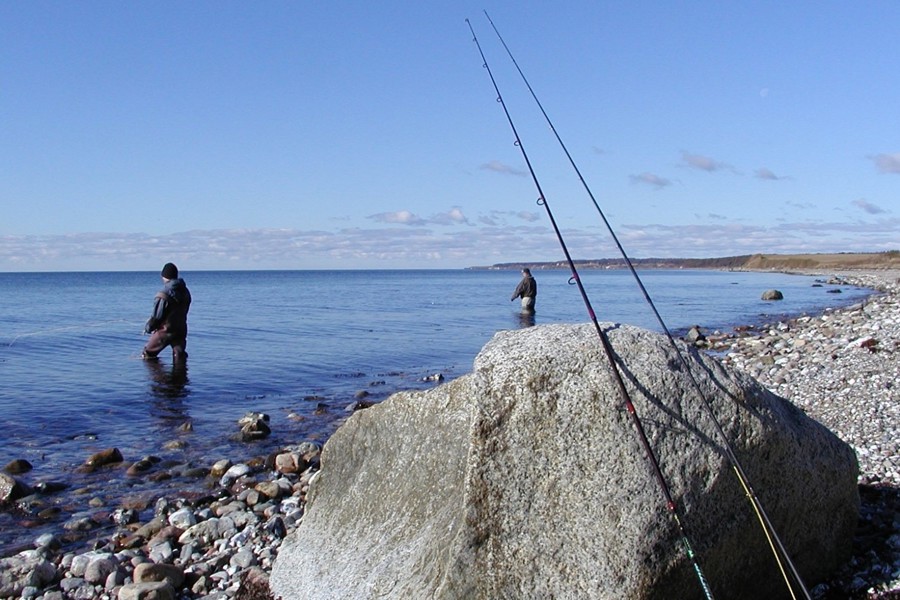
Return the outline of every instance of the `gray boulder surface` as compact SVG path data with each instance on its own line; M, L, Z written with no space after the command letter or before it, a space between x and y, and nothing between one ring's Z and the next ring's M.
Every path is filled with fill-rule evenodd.
M643 599L704 597L615 383L595 328L589 325L545 325L497 333L476 358L474 372L425 392L402 392L349 418L325 445L300 527L283 542L270 579L273 594L286 600L313 598L552 598ZM625 382L707 579L717 597L738 599L790 597L754 511L723 452L721 437L667 338L635 327L604 323ZM825 577L849 555L858 513L857 458L850 447L794 406L710 357L679 343L689 366L770 518L808 586Z

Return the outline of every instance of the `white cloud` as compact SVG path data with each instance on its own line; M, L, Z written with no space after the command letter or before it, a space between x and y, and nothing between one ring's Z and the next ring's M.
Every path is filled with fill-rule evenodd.
M430 222L441 225L470 224L468 219L463 213L460 207L453 207L450 211L432 216Z
M409 211L401 210L402 211L378 213L366 217L377 222L392 224L401 224L418 226L425 225L426 221Z
M900 153L896 153L892 154L880 154L870 157L875 164L879 172L884 173L900 174Z
M0 271L95 270L156 270L167 261L176 262L184 271L208 269L398 268L455 268L521 260L534 261L561 260L558 242L549 226L539 225L493 226L475 225L438 232L425 227L348 228L335 231L275 229L198 230L167 235L127 234L84 234L41 236L0 236ZM900 226L900 218L881 219L873 223L799 221L760 226L731 222L712 214L713 223L686 225L648 224L622 226L617 233L630 257L707 257L757 253L884 251L896 249L896 232ZM562 233L574 258L600 258L617 255L606 235L598 235L595 228L568 228Z

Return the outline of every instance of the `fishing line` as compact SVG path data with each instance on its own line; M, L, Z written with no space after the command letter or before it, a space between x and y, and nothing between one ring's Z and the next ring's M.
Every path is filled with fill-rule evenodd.
M715 429L723 442L726 454L759 520L792 597L796 598L793 588L785 570L784 562L806 598L810 596L802 579L770 520L735 454L727 437L714 413L711 404L697 382L691 369L652 300L625 250L566 146L526 77L488 13L483 11L541 112L611 236L643 295L686 371L693 386L713 421Z
M679 531L686 555L690 561L706 596L710 600L714 598L688 538L686 529L679 516L678 509L663 475L657 458L650 444L645 431L616 364L615 354L606 334L600 326L573 261L544 194L541 186L491 70L470 21L466 20L482 60L497 95L497 101L502 107L515 138L515 144L520 150L538 194L537 203L543 206L555 232L572 274L571 281L577 286L610 365L618 390L637 433L640 443L650 462L656 480L666 501L666 508L672 516Z
M101 326L114 323L140 324L140 322L123 319L104 321L94 323L66 326L54 328L48 328L26 333L16 335L6 347L12 347L18 340L22 338L67 331L73 331Z

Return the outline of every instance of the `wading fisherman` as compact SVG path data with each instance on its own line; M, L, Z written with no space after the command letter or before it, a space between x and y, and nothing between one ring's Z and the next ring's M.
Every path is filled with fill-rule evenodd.
M172 263L166 263L161 272L163 289L155 295L153 311L146 324L144 332L152 335L142 351L142 359L155 359L166 346L172 346L173 362L183 362L186 358L187 317L191 301L191 295L183 279L178 276L178 268Z
M535 312L535 303L537 291L537 286L536 282L528 268L523 268L521 272L523 276L510 299L512 301L520 297L521 299L521 306L522 312L527 314Z

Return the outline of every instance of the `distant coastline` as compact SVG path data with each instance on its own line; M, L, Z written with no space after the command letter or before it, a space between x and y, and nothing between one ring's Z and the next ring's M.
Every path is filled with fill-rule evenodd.
M630 258L631 265L637 269L706 269L725 270L798 272L848 270L891 270L900 269L900 249L885 252L871 253L794 254L757 254L715 258ZM488 266L479 266L467 267L468 270L516 270L526 267L539 270L569 269L567 261L554 261L552 262L522 262L500 263ZM573 260L577 269L621 269L628 268L625 260L621 258L603 258Z

